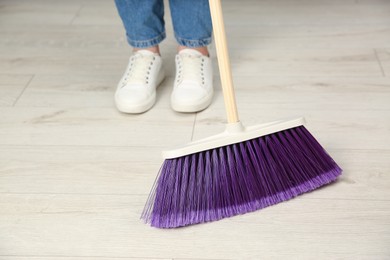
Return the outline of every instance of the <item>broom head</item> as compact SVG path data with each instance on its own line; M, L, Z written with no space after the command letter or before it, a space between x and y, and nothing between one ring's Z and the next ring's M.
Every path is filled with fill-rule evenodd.
M293 120L276 122L245 128L240 123L228 124L225 132L215 136L191 143L189 145L162 153L165 159L142 214L142 218L153 226L159 228L174 228L194 224L213 221L253 211L288 200L303 193L308 192L333 181L342 173L340 168L303 125L304 119L300 118Z

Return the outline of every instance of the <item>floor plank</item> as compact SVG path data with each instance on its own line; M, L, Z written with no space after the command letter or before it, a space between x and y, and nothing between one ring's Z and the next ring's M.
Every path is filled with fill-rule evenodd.
M16 108L9 108L5 107L0 112L1 121L0 122L0 145L66 145L127 146L162 147L188 142L191 138L195 115L191 114L181 114L174 112L170 109L157 109L143 115L125 115L118 112L114 107L108 108ZM165 121L159 121L159 119L163 117Z
M231 49L240 49L245 47L245 49L267 49L271 50L280 49L294 49L298 53L303 49L311 48L332 49L341 49L360 48L370 46L374 48L389 48L390 30L390 25L388 23L381 25L340 25L336 26L316 25L266 25L238 26L230 25L226 29L229 45Z
M0 155L1 159L0 170L0 193L11 193L80 194L148 194L163 161L161 155L162 148L156 147L103 147L99 148L91 146L82 147L68 146L0 146Z
M257 100L248 99L244 101L250 103L275 104L282 106L299 107L303 106L318 109L351 109L361 110L370 109L375 110L390 109L390 105L387 101L390 94L390 82L388 78L380 77L339 77L335 78L323 77L304 77L288 76L284 77L253 75L251 76L238 76L234 77L235 86L239 101L246 97L251 90L259 94ZM69 107L112 107L112 101L119 75L111 75L107 74L97 75L92 73L84 75L75 75L71 78L65 75L36 75L15 105L19 107L56 107L60 108ZM170 107L169 100L173 85L173 77L167 77L157 91L158 95L158 101L154 107L158 109ZM220 80L216 74L214 80L215 89L219 91L216 98L217 102L214 108L222 108Z
M226 27L230 49L241 49L287 49L300 51L307 48L332 50L343 49L376 48L390 48L389 23L381 25L340 25L336 27L332 25L254 25L241 26L232 24ZM122 53L128 49L123 28L117 25L79 25L75 26L44 24L39 26L26 24L20 25L6 24L0 24L0 32L3 36L0 40L1 46L9 48L15 47L31 49L37 52L41 49L41 53L45 50L49 51L54 48L76 52L100 49L99 54L117 52ZM174 47L175 43L173 39L172 30L167 27L168 39L162 44ZM2 47L1 54L5 51ZM30 31L35 33L25 33Z
M116 9L114 1L108 1L104 2L102 1L92 5L87 3L83 5L83 6L75 18L72 22L72 25L112 25L121 26L122 22L120 18ZM106 15L102 16L101 14L104 12Z
M377 60L374 49L327 50L319 49L307 49L299 52L291 50L270 50L262 49L260 50L254 50L249 53L238 51L232 54L232 67L234 75L249 76L253 75L276 76L320 76L345 77L349 76L358 77L376 76L380 77L383 76L381 68ZM127 58L120 53L104 53L91 59L79 60L79 53L75 53L71 51L50 53L50 51L39 54L25 50L25 52L18 54L4 53L3 58L0 62L0 69L5 73L15 73L17 68L29 74L82 75L94 73L99 74L115 74L119 76L118 72L122 72L127 62ZM171 65L175 57L173 53L164 55L164 61ZM170 77L174 75L173 66L167 66L167 73ZM214 69L217 73L216 63L214 61ZM84 55L89 54L87 50Z
M381 66L383 70L383 73L388 77L390 77L390 49L378 49L377 52L378 58Z
M52 146L48 147L22 146L1 146L0 151L2 162L0 166L0 194L12 193L55 194L73 194L86 195L90 194L105 195L113 194L120 195L148 195L163 161L160 155L164 148L136 147L102 147L98 149L94 147L86 147ZM344 173L333 187L329 189L321 189L310 194L310 198L329 199L347 199L380 200L390 197L390 191L388 185L390 178L386 173L390 167L390 163L387 159L390 155L388 150L379 151L373 150L348 150L328 149L330 153L343 169Z
M163 258L150 258L130 257L105 257L87 256L85 257L81 256L71 257L67 256L65 257L51 256L2 256L1 260L84 260L94 258L92 259L107 260L175 260L177 259ZM206 260L208 259L204 259L202 260Z
M237 93L238 104L242 121L245 125L250 126L282 119L288 119L305 116L307 123L307 127L320 141L326 147L334 149L388 149L390 125L390 118L389 110L354 110L341 109L336 105L332 105L331 101L324 97L321 99L317 98L317 103L307 104L302 106L287 102L280 105L270 104L265 102L264 104L257 100L248 101L249 97L253 95L260 97L262 93L256 94L255 90L248 93L241 92ZM221 132L224 130L226 119L225 111L222 109L223 103L222 99L217 99L213 104L213 108L198 114L194 132L193 139L196 140L210 136ZM295 102L300 102L298 98ZM270 97L274 99L278 97Z
M119 81L120 75L103 74L97 75L93 73L81 75L75 75L71 78L66 75L52 75L42 74L36 75L16 104L19 107L82 107L103 107L112 108L113 104L113 96ZM173 77L167 77L159 87L157 91L158 100L154 108L170 108L169 100L171 92L173 88Z
M2 254L31 255L102 256L123 257L130 255L139 257L186 258L191 251L191 257L198 258L206 257L211 258L256 259L265 255L270 257L298 255L306 259L332 255L347 258L363 257L368 258L377 258L390 253L388 246L390 239L388 229L390 225L388 214L390 205L389 201L341 200L304 199L311 194L256 212L212 223L175 230L159 230L140 224L139 216L146 196L64 195L5 194L0 196L0 228L2 235ZM280 240L281 236L289 239L287 240ZM209 243L216 240L219 243Z
M76 3L71 3L63 4L59 2L53 5L53 4L36 3L32 5L30 4L17 1L14 1L6 3L2 0L0 7L0 24L16 24L20 25L27 24L31 24L38 25L50 23L51 24L60 24L62 25L70 23L74 17L76 12L80 9L80 5Z
M354 25L359 24L389 24L390 20L389 16L390 8L389 2L382 1L381 4L368 1L328 1L324 0L308 1L260 1L251 0L243 2L241 5L225 4L224 14L228 25L232 24L239 25L268 24L299 25L303 24L320 25L341 25L350 24ZM245 13L245 19L242 19L242 13Z
M24 90L31 80L33 76L31 75L14 75L0 74L0 107L9 106L13 106L16 102Z

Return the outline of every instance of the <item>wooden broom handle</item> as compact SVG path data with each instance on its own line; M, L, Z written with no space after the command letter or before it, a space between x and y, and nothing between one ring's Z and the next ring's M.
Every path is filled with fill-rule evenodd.
M228 51L225 28L224 23L222 9L221 0L209 0L210 9L212 20L214 36L218 60L220 75L224 98L227 115L227 119L228 123L235 123L239 121L236 103L232 76Z

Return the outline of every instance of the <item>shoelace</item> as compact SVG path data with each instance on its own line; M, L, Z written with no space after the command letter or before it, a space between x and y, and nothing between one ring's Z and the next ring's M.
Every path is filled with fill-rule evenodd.
M194 81L203 85L204 85L205 81L204 72L204 63L205 59L203 57L199 56L183 55L179 55L177 59L178 59L178 72L177 83L180 83L179 84L185 79L189 81Z
M122 87L129 84L148 84L149 82L150 75L153 64L156 57L154 56L149 55L135 54L130 59L130 63L125 76Z

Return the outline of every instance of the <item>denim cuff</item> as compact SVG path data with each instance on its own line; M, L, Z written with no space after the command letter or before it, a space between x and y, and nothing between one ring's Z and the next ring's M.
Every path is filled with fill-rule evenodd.
M146 40L132 40L127 34L127 40L130 45L135 48L147 48L155 46L162 42L166 37L166 32L164 31L159 35L153 38Z
M175 34L176 41L177 41L179 45L189 47L202 47L210 45L212 41L212 39L211 37L195 40L186 39L182 38Z

